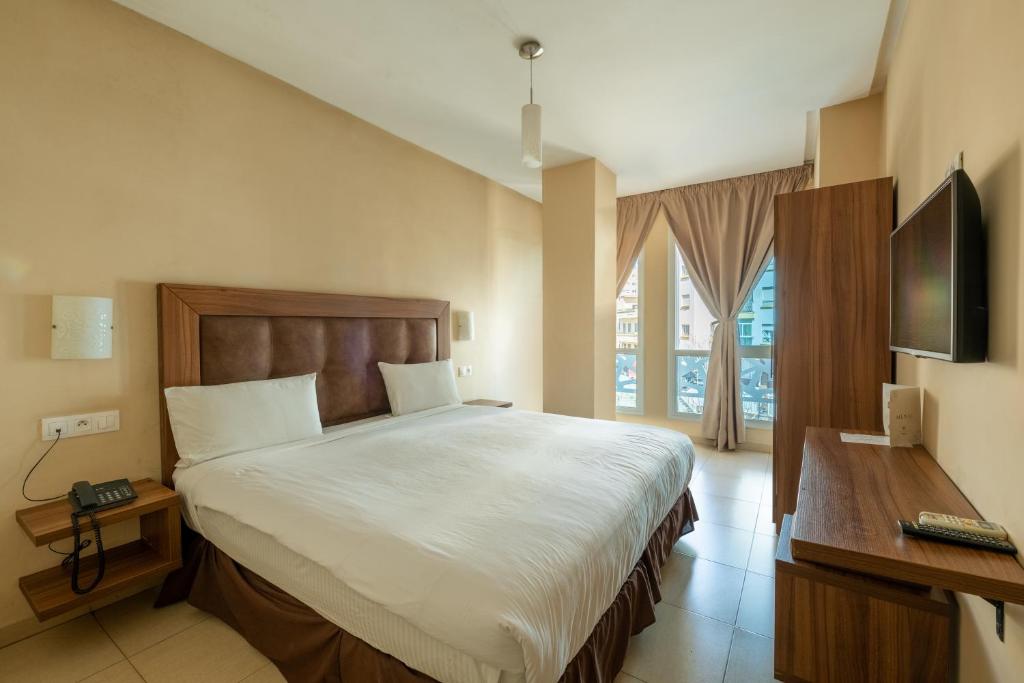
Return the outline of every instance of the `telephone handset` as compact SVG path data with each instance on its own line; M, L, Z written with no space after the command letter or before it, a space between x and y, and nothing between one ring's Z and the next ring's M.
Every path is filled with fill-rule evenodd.
M96 512L129 503L137 498L137 494L126 478L103 483L94 486L85 481L76 482L67 496L72 507L71 519L74 539L74 547L70 559L72 568L71 587L76 594L84 594L94 589L102 579L105 571L105 557L102 541L100 527L95 517ZM88 541L82 542L79 523L79 516L87 516L92 524L97 555L97 572L91 583L85 589L79 586L80 552L88 545Z
M69 501L76 513L86 514L126 504L137 498L137 495L127 478L93 485L86 481L76 482L69 493Z

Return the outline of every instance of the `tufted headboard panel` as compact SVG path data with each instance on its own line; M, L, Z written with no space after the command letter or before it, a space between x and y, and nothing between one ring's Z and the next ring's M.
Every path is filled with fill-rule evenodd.
M218 384L317 373L316 389L321 422L326 426L389 412L390 408L377 362L418 363L450 357L450 322L448 301L367 297L332 294L162 284L158 286L161 424L161 464L163 483L172 485L171 476L177 459L162 390L170 386Z
M317 372L316 388L321 421L326 426L389 412L390 408L377 362L400 363L430 362L437 359L436 323L433 319L274 317L252 316L202 316L200 320L201 383L205 385L284 377Z

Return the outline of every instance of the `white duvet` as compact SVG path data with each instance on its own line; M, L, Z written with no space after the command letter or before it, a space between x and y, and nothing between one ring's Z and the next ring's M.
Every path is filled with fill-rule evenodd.
M184 497L190 523L202 533L201 510L213 510L272 537L277 543L316 563L351 590L455 650L494 669L524 673L528 683L555 682L614 599L652 534L689 482L693 460L692 443L682 434L658 428L504 409L454 406L364 423L293 444L227 456L175 472L176 485Z

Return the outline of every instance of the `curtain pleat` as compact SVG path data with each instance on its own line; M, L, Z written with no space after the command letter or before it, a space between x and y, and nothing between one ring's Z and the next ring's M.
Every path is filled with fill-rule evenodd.
M659 202L678 241L682 256L695 288L716 320L706 382L702 427L703 437L714 440L719 449L733 449L746 439L740 387L740 362L736 320L743 302L770 257L773 240L773 200L775 195L804 189L811 177L811 166L804 166L666 190L658 194Z
M616 256L617 278L617 293L621 291L642 249L660 209L657 192L624 197L617 200L617 249Z

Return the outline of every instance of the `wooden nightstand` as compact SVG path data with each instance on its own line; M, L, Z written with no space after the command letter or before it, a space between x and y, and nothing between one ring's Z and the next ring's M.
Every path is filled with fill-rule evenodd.
M514 404L510 401L505 401L485 399L478 399L464 402L464 405L468 405L503 408L511 408Z
M179 496L172 490L149 478L131 482L139 498L128 504L98 512L96 517L101 527L134 518L139 518L141 539L107 549L105 575L97 587L85 595L74 594L70 586L70 571L61 565L19 578L19 585L37 618L41 621L97 600L109 594L165 575L181 566ZM71 506L65 499L17 511L16 519L29 538L38 548L53 541L71 537L73 533L70 518ZM81 559L83 584L93 576L96 565L95 554ZM92 526L88 518L81 518L80 522L83 538L91 537Z

